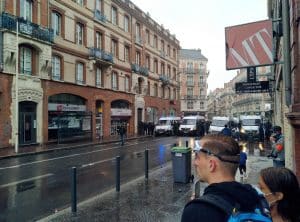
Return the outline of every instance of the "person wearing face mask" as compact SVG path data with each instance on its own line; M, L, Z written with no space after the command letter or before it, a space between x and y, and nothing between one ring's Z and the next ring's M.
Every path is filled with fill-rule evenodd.
M271 213L272 218L273 222L282 222L286 221L291 222L296 222L300 221L300 191L299 184L297 178L294 173L290 170L286 168L282 167L270 167L262 170L261 169L258 185L270 205Z

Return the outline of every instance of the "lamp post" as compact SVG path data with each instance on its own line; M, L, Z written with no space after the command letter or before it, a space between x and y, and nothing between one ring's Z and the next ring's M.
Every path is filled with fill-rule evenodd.
M18 45L19 39L19 29L18 18L16 21L16 65L15 82L15 153L18 153L19 139L19 111L18 94L18 77L19 67L18 69L19 53Z

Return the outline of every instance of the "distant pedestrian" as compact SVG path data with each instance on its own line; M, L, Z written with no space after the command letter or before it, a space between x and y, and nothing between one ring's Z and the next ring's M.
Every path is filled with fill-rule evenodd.
M123 124L119 126L118 130L120 137L121 142L121 146L123 146L125 141L126 129L124 125Z
M227 124L225 124L223 130L222 128L221 134L223 134L225 136L231 136L232 134L230 129L228 128Z
M247 159L247 155L245 151L243 150L243 146L240 146L241 151L240 154L239 169L240 174L241 178L242 179L243 179L247 177L246 173L247 169L246 167Z
M284 138L281 132L281 127L279 126L274 126L273 128L273 132L275 132L271 135L270 139L272 147L272 149L271 153L267 156L273 158L273 166L276 167L284 167L285 165L285 157L284 142Z

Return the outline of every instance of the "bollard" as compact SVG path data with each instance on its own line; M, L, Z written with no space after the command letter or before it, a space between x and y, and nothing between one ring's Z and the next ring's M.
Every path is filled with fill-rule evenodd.
M77 211L77 171L76 167L72 167L71 178L72 176L71 183L71 201L72 203L71 202L72 213L76 213Z
M199 198L200 196L200 180L198 180L195 184L195 198Z
M190 142L186 141L186 147L188 147L188 143Z
M116 191L119 192L120 192L120 156L117 156L116 159Z
M147 148L145 151L145 179L149 179L148 178L149 165L148 158L149 151Z

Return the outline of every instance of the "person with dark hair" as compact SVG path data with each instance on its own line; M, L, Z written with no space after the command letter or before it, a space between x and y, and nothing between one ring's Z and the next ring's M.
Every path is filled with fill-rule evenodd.
M205 189L202 197L194 199L187 203L183 211L181 222L216 221L226 221L233 216L228 214L235 212L255 212L256 206L261 203L261 199L263 199L267 205L265 200L250 184L243 184L235 181L235 175L239 166L240 154L240 148L237 142L233 138L218 134L210 134L205 136L199 141L195 141L195 148L194 146L195 157L194 162L195 170L201 182L205 182L209 184ZM224 207L228 207L225 211Z
M225 135L226 136L231 136L232 134L230 129L228 128L227 124L225 124L223 130L222 128L221 134Z
M261 169L258 185L261 190L264 194L270 206L272 219L273 221L278 222L284 221L299 222L300 220L300 192L299 183L294 173L290 170L284 167L270 167L262 170Z
M273 133L270 138L272 149L271 153L267 156L273 158L273 166L276 167L284 167L285 165L285 159L284 142L284 138L281 132L281 127L279 126L274 126L273 129Z

